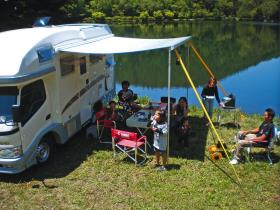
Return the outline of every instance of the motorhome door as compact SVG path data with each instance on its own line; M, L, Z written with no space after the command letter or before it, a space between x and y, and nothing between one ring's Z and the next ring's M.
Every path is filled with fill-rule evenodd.
M82 125L87 122L90 118L92 113L91 106L92 108L92 102L90 96L90 92L91 88L89 71L88 66L88 56L83 55L79 57L79 64L80 84L80 102L81 114L80 112L81 119L81 123Z
M66 128L69 136L71 136L79 129L81 125L80 118L80 85L79 83L80 73L78 69L78 65L79 61L77 56L73 54L60 54L60 63L59 82L58 80L59 88L59 92L60 110L61 114L62 122Z

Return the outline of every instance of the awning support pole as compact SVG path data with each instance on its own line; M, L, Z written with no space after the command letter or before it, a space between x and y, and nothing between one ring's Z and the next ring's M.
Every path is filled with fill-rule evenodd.
M167 138L167 164L169 161L169 147L170 143L169 145L170 139L170 97L171 93L170 95L171 81L171 48L169 48L168 53L168 95L167 93L168 97L168 101L167 116L168 117L167 120L168 133Z
M225 153L228 160L230 160L230 159L222 141L219 135L218 134L216 129L206 109L199 95L191 78L186 68L185 64L184 64L180 55L177 50L178 49L175 49L175 53L178 61L179 61L184 72L195 93L196 96L204 112L204 113L209 121L210 124L217 138L221 145L223 150ZM231 165L235 174L237 178L239 183L240 183L240 180L234 167Z
M190 42L189 44L197 57L203 65L208 72L211 77L215 77L215 76L211 70L205 62L197 51L192 43ZM224 89L219 81L217 79L217 84L220 88L224 95L227 96L229 95Z

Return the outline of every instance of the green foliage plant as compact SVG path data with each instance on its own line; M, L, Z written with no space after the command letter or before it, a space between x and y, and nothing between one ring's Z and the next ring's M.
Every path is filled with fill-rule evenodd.
M92 17L95 22L102 23L105 21L106 15L102 12L93 12L92 15Z
M147 22L148 22L149 15L148 11L142 11L139 16L140 21L144 23Z
M171 10L166 10L165 12L164 10L164 15L167 20L172 20L173 19L175 15L174 12L170 11Z
M163 11L158 10L153 12L153 17L154 17L156 21L162 21L164 17L163 13L161 12Z

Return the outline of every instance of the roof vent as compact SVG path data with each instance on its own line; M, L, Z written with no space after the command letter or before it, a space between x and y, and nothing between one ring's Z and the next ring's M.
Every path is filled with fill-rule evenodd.
M42 27L48 25L49 21L50 21L51 17L47 16L45 17L41 17L37 19L36 20L33 24L33 27Z

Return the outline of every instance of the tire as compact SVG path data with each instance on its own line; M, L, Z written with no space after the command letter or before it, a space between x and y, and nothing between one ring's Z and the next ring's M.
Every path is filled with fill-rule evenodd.
M53 142L49 139L45 137L41 141L38 145L36 149L36 159L38 164L42 164L47 162L49 160L52 153L53 147Z
M97 118L96 120L95 112L92 112L91 123L92 124L96 124Z

